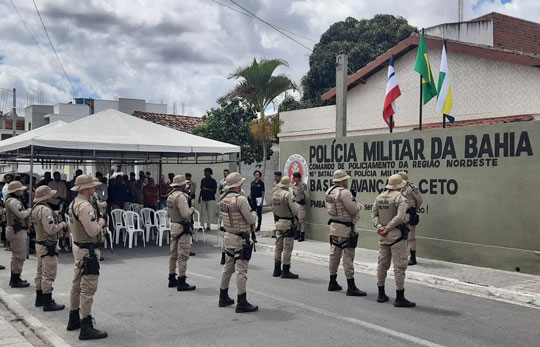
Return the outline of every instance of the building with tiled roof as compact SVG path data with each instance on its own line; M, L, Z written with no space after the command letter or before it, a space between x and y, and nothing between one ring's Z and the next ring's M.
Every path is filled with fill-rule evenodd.
M155 123L161 125L177 130L188 133L192 133L194 129L199 126L204 125L204 121L199 117L188 116L167 114L153 113L148 112L134 111L133 116Z
M537 94L540 83L540 24L496 13L492 13L466 22L442 24L425 29L425 39L434 80L438 79L443 41L447 40L447 57L450 74L456 120L460 126L468 126L492 124L490 118L502 118L523 121L533 118L540 118L540 99ZM388 61L392 55L394 61L394 68L402 94L396 101L395 132L408 131L418 128L419 110L419 75L414 68L420 36L416 32L347 78L347 136L389 132L382 116L382 112L385 95ZM301 139L329 138L335 136L336 106L328 106L280 113L281 125L280 141L295 141ZM437 128L442 122L442 115L436 111L436 98L423 106L423 129ZM334 87L321 97L326 101L337 96Z

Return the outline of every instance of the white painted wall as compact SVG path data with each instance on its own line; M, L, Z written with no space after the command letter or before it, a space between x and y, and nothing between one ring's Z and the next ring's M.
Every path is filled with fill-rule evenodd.
M118 110L118 101L108 100L104 100L96 99L92 102L94 102L94 113L97 113L103 111L107 109L111 109Z
M493 46L493 20L484 20L482 21L455 23L443 24L428 28L425 29L425 35L429 35L439 37L446 39L465 42L484 45Z
M167 114L167 104L150 103L146 103L145 106L145 112L155 113L162 114Z
M89 115L89 109L88 105L84 104L75 104L59 103L55 105L54 104L54 109L53 113L55 114L69 116L85 116Z

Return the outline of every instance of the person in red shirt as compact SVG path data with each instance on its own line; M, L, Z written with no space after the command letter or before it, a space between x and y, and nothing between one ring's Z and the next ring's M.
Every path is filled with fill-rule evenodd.
M146 207L150 208L154 210L157 210L158 201L159 195L159 191L157 186L152 178L148 178L148 184L144 186L143 190L144 198L143 203L144 201L144 207Z
M169 183L165 181L165 176L161 174L160 178L159 189L160 197L158 207L158 209L162 209L166 207L167 198L168 194L169 187Z

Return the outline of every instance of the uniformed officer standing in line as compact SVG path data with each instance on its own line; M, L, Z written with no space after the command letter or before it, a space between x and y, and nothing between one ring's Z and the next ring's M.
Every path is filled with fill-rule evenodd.
M103 218L98 218L98 212L90 202L99 183L90 176L86 175L81 175L76 178L72 191L78 192L77 196L68 209L70 220L70 229L73 239L73 254L75 263L74 276L72 284L70 302L70 312L67 330L69 331L81 328L79 338L81 340L97 339L106 338L108 333L93 328L93 318L91 313L93 298L98 286L100 247L103 239L106 223Z
M22 199L24 192L28 188L19 181L13 181L8 185L5 211L6 213L6 240L10 243L12 252L11 265L11 271L10 286L14 288L21 288L28 287L30 283L20 278L23 268L24 262L26 258L27 251L26 246L26 241L28 230L28 218L30 217L31 211L25 204Z
M376 228L379 235L379 252L377 274L378 284L378 296L377 301L382 303L390 300L385 293L385 282L388 270L393 259L394 267L394 274L396 285L396 299L393 306L400 307L413 307L417 305L413 302L409 302L404 296L404 287L405 273L407 266L407 241L406 231L405 216L407 208L407 200L401 193L401 189L407 184L398 173L389 177L387 189L377 197L373 205L371 213L371 218Z
M246 294L246 288L248 265L253 249L253 243L250 239L250 231L252 230L257 219L255 214L252 213L247 199L242 193L241 187L245 180L239 173L233 172L227 176L223 194L220 198L220 211L226 232L224 238L225 249L227 256L226 263L223 269L220 288L219 307L225 307L234 304L234 300L228 296L228 291L230 280L232 275L236 270L236 280L237 284L238 300L236 308L236 313L253 312L258 310L258 306L252 305L247 301Z
M309 196L309 192L308 188L306 184L302 182L301 174L298 172L293 173L293 183L294 200L297 205L299 226L300 234L297 242L302 242L305 240L306 222L307 214L306 209L306 205L308 202Z
M406 184L402 189L402 193L407 200L408 207L407 210L408 225L410 230L408 236L407 242L410 249L410 259L407 265L417 265L416 256L416 239L415 235L416 227L419 221L419 218L417 212L421 206L423 201L422 195L419 191L417 187L408 180L408 174L405 172L399 172L399 174L406 183Z
M291 260L291 255L294 244L294 236L295 217L298 214L297 205L293 200L291 192L289 191L290 185L290 180L288 176L283 177L278 185L278 190L272 196L272 204L274 215L276 219L276 237L274 257L275 264L274 268L273 277L277 277L294 279L298 278L298 275L290 272ZM283 270L280 268L283 260Z
M275 171L274 174L274 182L272 186L272 195L279 189L278 186L282 178L282 172L280 171ZM272 234L272 238L276 238L276 230L274 229ZM275 215L274 216L274 222L277 222Z
M34 205L32 209L32 221L36 234L36 253L38 260L36 278L35 276L36 295L35 306L39 307L43 306L43 311L55 311L64 309L66 305L59 305L52 299L53 283L56 279L58 259L57 248L59 239L67 228L66 222L59 222L52 209L48 204L57 192L45 185L37 188L35 192Z
M354 226L359 219L360 206L356 202L351 192L347 189L349 176L345 170L335 170L333 177L333 181L334 185L327 190L326 195L326 205L330 218L329 222L330 228L330 240L331 246L329 267L330 275L330 282L328 287L328 291L338 291L343 288L337 283L337 272L342 256L345 275L347 279L348 287L346 295L351 296L366 296L366 293L358 289L355 284L354 277L354 263L355 251L358 239L358 234L355 230Z
M191 198L187 191L188 181L184 175L176 175L171 184L172 190L169 194L167 200L167 205L168 215L171 220L171 237L169 263L169 282L168 286L171 288L176 286L178 291L188 291L195 290L196 286L189 285L186 281L186 276L187 262L189 258L191 245L190 241L192 233L191 219L194 209L191 205ZM176 269L178 266L178 279L176 279Z

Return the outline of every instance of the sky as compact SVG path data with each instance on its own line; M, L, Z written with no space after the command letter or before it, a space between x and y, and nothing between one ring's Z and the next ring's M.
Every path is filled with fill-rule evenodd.
M281 58L289 63L289 68L281 68L278 72L285 73L298 83L308 70L309 51L263 23L246 15L230 0L93 0L83 1L61 0L35 0L60 60L76 91L63 73L44 32L32 0L12 0L39 45L35 43L9 0L0 0L0 88L17 88L19 95L36 95L42 91L46 103L70 102L74 95L110 99L117 97L140 98L152 102L165 102L171 114L173 102L177 102L179 114L184 103L186 115L203 116L206 110L217 106L216 100L234 86L235 81L227 78L240 65L250 64L253 58ZM359 19L368 19L379 13L398 15L407 19L412 26L423 27L457 21L458 0L233 0L265 20L281 29L310 49L329 26L350 16ZM494 11L540 23L540 0L464 0L464 19L468 20Z

